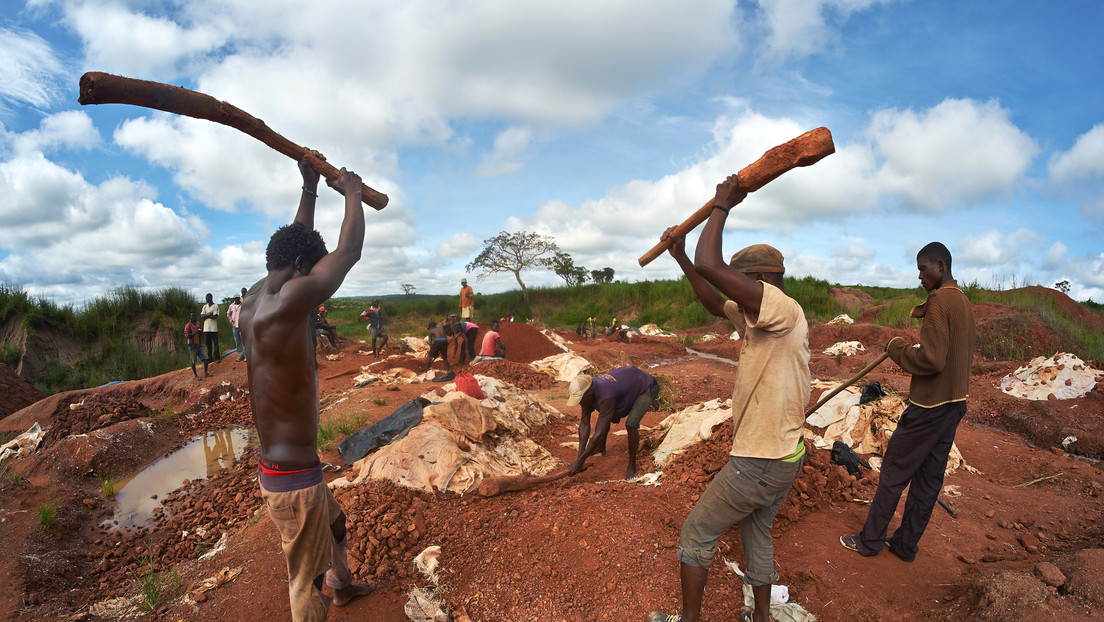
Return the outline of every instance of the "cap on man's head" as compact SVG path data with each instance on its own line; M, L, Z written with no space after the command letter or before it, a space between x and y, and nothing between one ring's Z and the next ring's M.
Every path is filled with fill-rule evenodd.
M583 373L579 373L569 384L569 396L567 402L567 407L573 407L579 405L585 393L592 386L592 377Z
M738 271L748 273L785 273L783 255L775 248L766 244L756 244L747 247L733 254L730 261L730 266Z
M462 284L466 285L467 283L467 282L466 278L462 278L461 283Z

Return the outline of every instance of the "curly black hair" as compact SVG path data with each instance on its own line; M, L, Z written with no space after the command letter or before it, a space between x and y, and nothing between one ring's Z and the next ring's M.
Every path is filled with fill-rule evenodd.
M316 231L311 229L300 223L293 223L279 228L271 237L266 252L266 267L269 271L286 267L292 264L297 257L302 257L306 266L309 270L323 257L328 253L321 235Z

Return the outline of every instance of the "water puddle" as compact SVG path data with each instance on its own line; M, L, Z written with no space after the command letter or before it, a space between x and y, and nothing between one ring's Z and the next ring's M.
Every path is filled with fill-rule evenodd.
M116 508L111 526L119 528L131 528L151 525L154 511L160 504L160 499L181 486L184 480L200 480L208 478L223 469L231 467L242 454L246 446L256 442L256 431L243 428L228 428L208 433L191 441L179 450L163 458L132 477L116 484Z
M721 362L737 367L739 366L738 362L734 361L730 359L708 353L697 351L690 348L686 348L686 351L691 354L704 358Z

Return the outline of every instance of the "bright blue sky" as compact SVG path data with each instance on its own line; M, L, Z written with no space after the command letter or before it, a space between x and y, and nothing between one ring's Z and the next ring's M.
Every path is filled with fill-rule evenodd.
M517 287L509 275L477 281L463 271L485 240L502 230L546 233L587 269L614 268L616 278L633 281L678 276L677 265L666 256L641 269L636 262L667 226L677 224L712 196L715 184L776 145L821 125L832 130L838 152L810 168L794 170L753 194L731 214L725 236L725 251L764 241L784 251L789 272L846 284L916 286L914 251L933 239L950 246L957 278L996 288L1070 280L1074 298L1104 300L1104 51L1099 41L1104 3L829 0L691 1L612 0L380 2L34 0L5 4L0 22L0 280L62 303L78 303L124 284L146 287L178 286L223 297L263 276L267 236L293 216L301 183L295 163L231 128L122 105L79 106L78 77L93 70L181 85L221 98L255 115L293 141L319 150L392 198L384 211L368 210L365 252L338 295L397 294L405 281L422 293L454 293L465 275L484 293ZM316 223L330 245L336 242L342 198L323 188ZM563 283L549 271L522 273L528 285Z

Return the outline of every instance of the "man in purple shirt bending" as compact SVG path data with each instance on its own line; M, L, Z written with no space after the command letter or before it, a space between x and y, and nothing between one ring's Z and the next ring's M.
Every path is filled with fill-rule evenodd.
M582 471L586 458L597 452L604 453L606 440L611 424L620 422L624 417L628 440L629 460L625 479L630 480L636 478L636 459L639 446L639 427L643 417L658 396L660 386L651 375L635 367L625 365L594 377L582 373L570 382L567 407L581 406L581 417L579 427L579 454L577 460L569 465L572 475ZM590 435L590 416L597 409L598 418L594 428L594 436Z

